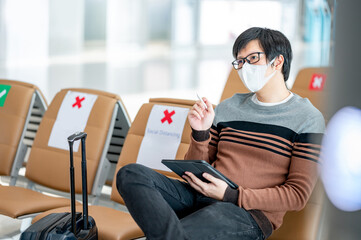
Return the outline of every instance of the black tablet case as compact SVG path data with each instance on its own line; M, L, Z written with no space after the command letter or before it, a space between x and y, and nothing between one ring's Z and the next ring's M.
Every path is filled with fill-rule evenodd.
M204 160L179 160L163 159L162 162L165 165L178 175L182 177L186 171L191 172L200 179L205 182L210 182L201 175L205 172L224 181L232 188L237 189L238 185L234 183Z

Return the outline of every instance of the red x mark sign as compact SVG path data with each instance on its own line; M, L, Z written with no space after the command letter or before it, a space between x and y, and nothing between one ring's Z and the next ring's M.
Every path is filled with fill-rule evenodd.
M326 79L326 74L313 74L311 78L311 80L309 85L309 89L312 90L321 91L323 90Z
M161 122L164 123L166 121L168 121L169 125L170 124L174 121L171 119L171 115L172 117L175 113L174 109L173 111L169 113L168 110L166 110L164 111L165 117L161 119Z
M78 95L76 98L76 102L72 105L73 109L75 106L79 106L78 107L79 110L82 106L81 107L81 102L85 100L85 97L84 97L80 99Z

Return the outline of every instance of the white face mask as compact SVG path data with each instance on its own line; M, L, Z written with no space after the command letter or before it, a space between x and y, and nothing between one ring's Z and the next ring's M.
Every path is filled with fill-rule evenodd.
M242 81L247 88L252 92L256 92L262 89L269 80L273 77L276 72L277 71L275 71L268 76L267 77L265 76L268 68L275 60L275 57L269 64L261 65L256 65L247 63L249 62L244 63L243 67L239 70L238 69L238 73Z

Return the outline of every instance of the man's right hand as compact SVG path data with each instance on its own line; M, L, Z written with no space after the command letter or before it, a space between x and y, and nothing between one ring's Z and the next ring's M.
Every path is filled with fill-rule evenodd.
M215 114L213 108L212 104L204 97L203 96L203 100L207 106L207 110L201 101L197 101L189 112L188 115L188 120L190 124L190 125L193 129L198 131L207 130L211 127L214 119Z

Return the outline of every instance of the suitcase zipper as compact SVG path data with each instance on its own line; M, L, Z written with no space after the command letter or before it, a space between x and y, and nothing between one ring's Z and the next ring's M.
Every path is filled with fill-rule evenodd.
M57 233L62 233L66 231L68 227L68 225L71 225L71 219L72 221L71 217L67 219L62 222L61 221L58 225L57 223L56 230ZM77 220L81 217L81 213L76 213L76 220Z
M47 227L47 228L40 232L36 238L37 239L41 240L45 240L44 237L45 235L46 237L48 233L57 226L59 220L65 217L71 213L62 213L61 215L59 214L53 214L57 216L55 217L54 218L54 222L52 222L50 226Z

